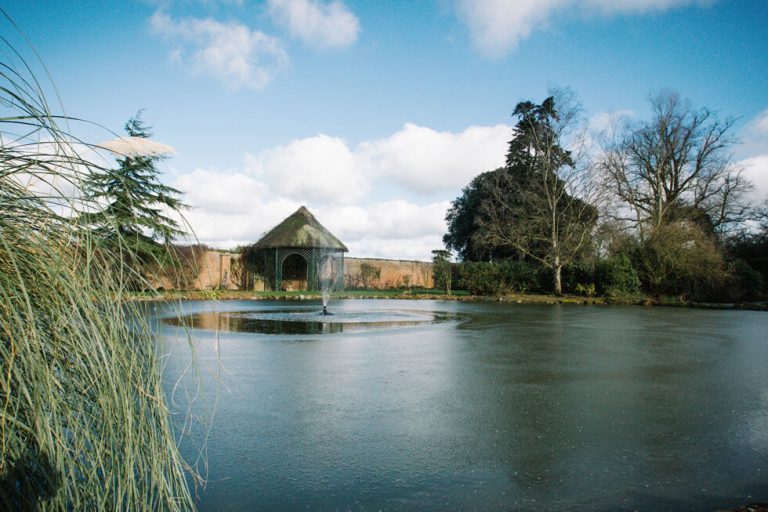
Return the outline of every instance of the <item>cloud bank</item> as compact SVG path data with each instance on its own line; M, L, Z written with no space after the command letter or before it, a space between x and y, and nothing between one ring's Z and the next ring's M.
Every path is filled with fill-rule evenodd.
M363 142L352 148L342 139L323 134L294 141L253 154L245 154L240 168L227 170L199 169L178 175L172 185L183 192L186 201L195 207L185 215L200 241L216 247L227 248L254 242L281 220L303 204L310 208L324 225L345 242L354 256L393 258L429 259L431 250L442 247L442 237L446 229L444 218L450 203L476 174L503 165L507 142L512 128L504 125L490 127L472 126L460 132L443 132L407 123L402 129L382 139Z

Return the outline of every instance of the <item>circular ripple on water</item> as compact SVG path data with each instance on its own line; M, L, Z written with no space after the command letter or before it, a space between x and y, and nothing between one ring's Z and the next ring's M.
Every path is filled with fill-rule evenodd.
M271 334L325 334L347 332L359 332L377 329L407 327L444 322L454 318L450 314L435 312L394 310L390 311L340 311L326 315L317 310L306 310L286 309L284 310L201 312L178 318L171 317L164 320L168 324L206 330Z

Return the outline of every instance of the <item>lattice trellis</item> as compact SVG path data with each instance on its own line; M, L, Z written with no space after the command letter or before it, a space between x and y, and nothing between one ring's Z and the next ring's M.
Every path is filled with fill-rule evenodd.
M300 255L305 261L307 266L306 271L306 282L308 290L320 290L324 288L332 290L342 288L344 280L344 254L341 250L321 248L271 248L259 250L255 256L262 263L261 271L265 284L273 290L281 290L283 285L283 273L285 261L290 255Z

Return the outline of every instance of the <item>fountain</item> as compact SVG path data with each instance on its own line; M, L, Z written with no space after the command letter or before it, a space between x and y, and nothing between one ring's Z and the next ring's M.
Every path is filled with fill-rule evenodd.
M318 276L322 299L322 313L324 316L333 315L327 309L331 291L336 280L334 273L334 269L336 265L335 259L333 255L325 255L318 263Z

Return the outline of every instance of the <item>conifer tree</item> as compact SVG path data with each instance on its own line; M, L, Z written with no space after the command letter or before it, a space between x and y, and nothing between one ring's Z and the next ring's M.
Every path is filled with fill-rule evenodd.
M160 257L166 253L165 248L175 237L184 233L177 221L168 216L168 211L179 211L188 207L179 199L180 191L159 181L160 172L155 165L166 156L159 154L135 154L128 152L117 158L118 167L93 174L85 185L86 198L98 207L98 211L85 213L81 218L110 248L126 247L143 262ZM131 139L148 139L151 135L150 128L143 123L140 111L125 124L125 131Z

